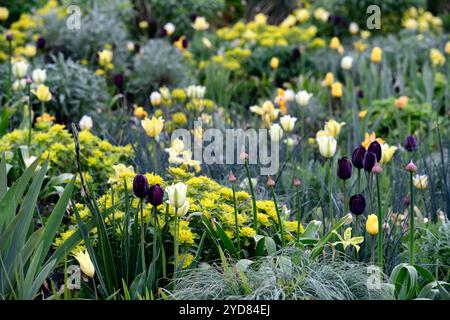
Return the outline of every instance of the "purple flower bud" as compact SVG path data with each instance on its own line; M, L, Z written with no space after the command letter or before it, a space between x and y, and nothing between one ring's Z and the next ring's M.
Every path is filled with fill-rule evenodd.
M40 49L44 49L46 44L46 41L44 37L40 36L37 41L37 48Z
M124 82L124 78L123 74L119 73L117 74L115 74L113 78L114 82L115 86L120 89L123 88Z
M377 158L375 153L371 152L368 151L364 156L363 162L364 170L370 173L377 162Z
M188 49L187 48L189 44L188 40L185 38L182 40L182 45L184 49Z
M337 168L337 175L340 179L345 180L349 179L351 177L352 171L352 165L350 161L347 157L342 157L344 158L338 159Z
M405 149L409 152L411 152L417 149L417 145L415 137L412 135L405 137L404 143L403 145Z
M364 98L364 94L363 90L359 89L361 90L358 90L357 95L357 97L361 99Z
M349 208L352 213L356 215L359 215L363 214L366 206L366 202L364 196L361 194L357 194L350 197L349 202Z
M369 152L373 152L376 155L377 161L380 161L382 156L382 149L380 143L376 141L373 141L369 146L367 151Z
M149 185L147 179L144 175L139 174L134 177L133 184L133 191L136 197L142 199L146 197L148 193L149 187Z
M379 163L375 163L377 164L373 167L372 172L375 174L381 174L383 170Z
M154 206L158 206L163 203L164 194L164 190L157 184L151 186L148 191L148 197L147 195L148 202Z
M8 41L12 41L14 38L14 36L12 32L8 31L6 34L6 40Z
M411 161L413 160L411 160L406 167L406 170L409 172L413 173L417 171L417 166Z
M359 145L353 152L352 157L352 162L355 167L359 169L362 169L363 167L363 163L364 155L366 154L366 150L363 146Z

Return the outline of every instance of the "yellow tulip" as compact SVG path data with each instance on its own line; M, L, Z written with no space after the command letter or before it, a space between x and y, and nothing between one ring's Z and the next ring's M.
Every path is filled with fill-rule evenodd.
M378 217L374 214L370 214L367 218L366 226L366 230L369 234L373 236L378 234L379 230L378 229Z
M446 54L450 55L450 41L448 41L445 46L445 49L444 50Z
M105 66L109 65L112 61L113 57L113 53L112 51L108 49L101 50L103 51L98 52L99 59L99 63L101 66Z
M0 7L0 21L4 21L8 19L9 15L9 10L5 7Z
M338 98L342 97L343 94L342 89L342 84L340 82L336 82L331 85L331 93L332 97Z
M95 269L93 264L87 251L83 252L81 251L74 255L76 259L80 265L80 268L82 272L86 275L91 278L93 278L95 273Z
M424 190L427 188L428 182L428 176L426 175L415 175L413 178L413 183L416 189L423 190Z
M134 111L134 115L136 118L141 119L147 117L148 115L144 108L141 106L135 106Z
M144 21L140 21L139 24L139 28L143 29L147 29L149 26L149 25L148 21L142 20Z
M270 61L270 67L274 70L278 68L279 66L280 61L279 60L277 57L272 57L272 59Z
M363 110L358 113L358 117L361 119L364 119L366 116L368 112L368 109L365 109Z
M328 87L332 85L334 81L334 78L333 73L329 72L328 72L325 77L322 83L323 83L323 85Z
M52 95L48 87L42 84L40 84L37 89L38 90L33 90L32 93L37 97L40 102L47 102L51 100L52 99Z
M329 119L325 124L324 128L329 134L330 135L334 137L337 137L341 131L342 127L347 123L343 122L339 123L333 119Z
M446 59L445 58L443 54L437 49L432 48L430 51L430 59L433 65L435 66L439 66L444 64Z
M339 49L341 45L340 41L338 37L333 37L330 42L330 48L334 50L338 50Z
M363 52L367 49L368 45L361 41L356 41L354 44L355 49L359 52Z
M392 158L394 154L398 148L395 146L389 146L389 145L385 143L383 144L382 145L382 156L380 162L383 164L388 163Z
M377 138L375 132L372 132L370 135L367 131L365 134L365 138L361 145L367 150L369 146L373 141L377 141L382 145L386 142L381 138Z
M381 62L383 53L382 49L378 47L374 47L371 53L371 61L375 63L377 63Z
M159 136L162 131L164 123L164 121L162 117L155 118L157 117L153 116L151 120L148 118L141 120L141 124L145 131L147 135L153 138Z
M199 16L198 18L197 16L192 26L193 28L198 31L203 31L208 29L209 28L209 24L206 19L207 18L203 17Z
M35 56L37 51L36 46L32 45L26 45L24 49L24 55L28 57L33 57Z

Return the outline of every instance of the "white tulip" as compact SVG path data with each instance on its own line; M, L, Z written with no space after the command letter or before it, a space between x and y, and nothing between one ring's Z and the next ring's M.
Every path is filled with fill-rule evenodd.
M352 22L351 24L350 22L349 28L349 32L354 35L358 33L359 31L359 27L357 23L356 22Z
M270 136L272 141L279 142L283 135L283 130L279 124L274 124L270 127L269 132Z
M321 136L317 138L316 137L317 144L318 142L319 150L321 155L326 158L330 158L333 157L336 152L337 144L337 142L335 138L331 136Z
M27 74L29 65L27 62L23 61L18 61L17 63L16 61L12 67L13 76L14 75L16 79L20 79L24 78Z
M284 130L284 131L289 132L293 131L297 118L295 117L291 117L290 115L286 115L282 117L281 116L280 121L281 125Z
M352 67L353 62L353 58L349 56L346 56L342 58L341 63L341 68L344 70L350 70Z
M46 74L46 70L40 69L34 69L32 73L32 79L34 83L39 84L44 84L44 83L46 80L47 75Z
M241 189L248 190L250 188L249 184L248 179L246 179L242 181L239 186ZM258 181L258 179L256 178L251 178L251 183L253 188L256 188Z
M163 28L164 28L165 31L168 36L169 34L169 36L173 34L176 28L174 24L170 22L168 23L166 23Z
M205 95L206 87L202 86L190 85L186 90L187 96L192 99L196 98L199 99L203 99L204 95Z
M130 41L128 41L127 44L127 49L129 52L133 52L135 50L135 46L134 42Z
M181 217L182 216L186 215L186 214L189 210L190 205L189 201L185 201L184 205L176 210L177 214L177 216Z
M295 98L298 105L303 107L307 106L310 100L310 98L314 95L310 93L309 93L305 90L301 90L303 91L299 91L296 95Z
M93 121L91 117L86 115L84 115L79 122L79 126L81 130L85 131L89 131L92 129L93 125Z
M151 93L150 97L150 101L153 106L159 106L161 104L161 100L162 98L160 93L155 91Z
M15 80L13 84L12 85L12 89L15 91L21 91L25 89L27 83L25 79L18 79L20 80Z
M284 97L287 102L290 102L294 100L295 98L295 93L290 89L286 89L284 93Z
M178 184L172 185L166 189L168 194L169 202L175 209L179 209L183 207L187 201L187 185L181 182L176 183Z

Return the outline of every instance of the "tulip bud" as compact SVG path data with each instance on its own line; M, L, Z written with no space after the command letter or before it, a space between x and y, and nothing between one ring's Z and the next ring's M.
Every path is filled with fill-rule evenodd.
M411 152L417 149L417 145L415 137L412 135L405 137L405 139L403 145L405 149L409 152Z
M383 170L379 163L378 163L372 168L372 172L376 174L381 174Z
M369 152L373 152L376 156L376 158L378 162L381 160L382 154L382 148L379 142L375 141L373 141L369 146L367 151Z
M375 153L371 152L366 152L366 153L364 156L363 162L364 170L370 173L377 162L377 158Z
M234 183L235 183L237 179L236 178L233 172L231 171L229 171L228 178L229 182Z
M360 215L363 214L364 211L366 206L366 202L364 196L361 194L356 194L351 197L349 201L349 208L352 213L356 215Z
M133 191L136 197L142 199L146 197L148 193L149 189L149 187L147 179L144 175L139 174L134 177L133 184Z
M37 43L37 48L40 49L44 49L46 44L46 39L43 37L41 35L38 39L36 45Z
M384 222L382 226L383 230L384 231L388 231L390 227L388 223L386 222Z
M13 33L9 31L6 33L6 40L9 41L13 41L14 37Z
M162 204L164 196L164 190L157 184L155 185L153 185L149 188L147 196L148 202L154 206L158 206Z
M119 73L117 74L115 74L113 78L114 83L116 86L116 87L120 89L123 88L124 82L124 78L123 74Z
M270 177L272 176L268 176L267 182L267 186L271 188L275 186L275 181Z
M410 196L411 195L407 194L404 199L404 205L407 207L409 207L410 203Z
M409 172L413 173L417 171L417 166L411 161L413 160L411 160L406 167L406 170Z
M295 177L293 183L295 188L296 186L296 188L299 187L301 184L301 182L299 178L297 177Z
M378 228L378 217L374 214L370 214L367 218L366 227L366 231L371 235L377 235L379 231Z
M363 167L363 160L366 153L366 151L364 147L360 145L353 151L352 158L352 162L355 167L359 169L362 169Z
M346 157L342 157L344 158L338 159L337 168L337 175L340 179L345 180L350 179L352 172L352 166L350 160Z
M90 257L89 253L87 251L83 252L81 251L74 255L74 256L80 265L80 268L83 273L87 276L91 278L93 278L95 273L95 268Z

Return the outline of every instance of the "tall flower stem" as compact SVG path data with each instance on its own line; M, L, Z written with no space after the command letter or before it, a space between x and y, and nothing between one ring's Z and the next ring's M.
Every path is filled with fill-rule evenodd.
M144 200L140 199L140 210L141 230L140 234L141 238L141 257L142 271L145 271L146 269L145 258L145 233L144 235L145 230L145 226L143 214L143 201Z
M153 283L156 283L157 278L156 277L156 272L157 252L157 241L159 232L157 214L156 206L152 206L152 214L154 219L153 230L153 255L152 260L153 258L152 269Z
M333 222L333 211L332 190L332 179L331 170L332 162L332 158L330 158L328 169L328 182L329 188L328 186L329 194L329 213L330 223L332 226ZM325 222L324 220L324 224L325 226Z
M297 219L298 223L297 228L297 243L299 243L300 239L300 231L301 209L301 205L300 192L298 186L296 191L297 211Z
M33 114L32 116L33 111L32 107L32 103L31 98L32 100L31 93L31 84L27 84L28 103L29 104L28 107L29 123L28 134L28 138L27 143L28 147L30 147L31 141L32 132L33 118Z
M175 280L178 267L178 253L179 249L178 240L179 231L178 220L177 210L175 207L175 218L174 222L175 226L174 248L174 270L173 279Z
M280 214L278 205L277 203L275 191L273 187L271 187L271 190L275 208L277 216L279 227L282 248L286 247L285 246L285 240L284 235L283 222Z
M410 243L409 260L410 265L414 265L414 228L415 230L414 221L414 207L413 178L413 174L414 173L410 172L410 210L409 214L410 220L410 232L409 239Z
M357 193L360 194L360 186L361 184L360 182L361 178L360 180L361 176L361 169L358 169L357 180Z
M254 192L253 184L251 178L250 172L247 160L245 160L244 166L245 168L248 181L251 195L252 197L252 204L253 222L253 226L256 232L257 234L258 232L258 226L257 215L256 200Z
M9 104L9 100L11 99L12 77L12 41L10 40L8 40L8 75L6 93L6 99L8 102Z
M378 236L377 234L378 240L377 248L378 252L378 263L381 273L383 270L383 229L382 231L383 220L381 204L381 197L379 183L379 178L377 173L376 178L377 197L378 215Z
M343 211L344 209L343 215L347 214L348 211L347 204L348 206L347 195L346 180L343 180L343 204L344 202Z
M153 140L153 162L155 175L157 172L157 166L158 168L157 159L157 141L155 137Z
M240 250L241 252L240 245L240 239L239 228L238 215L237 204L235 188L235 184L233 183L232 182L233 201L234 209L235 229L235 234L237 241L237 256L239 260L240 258Z

